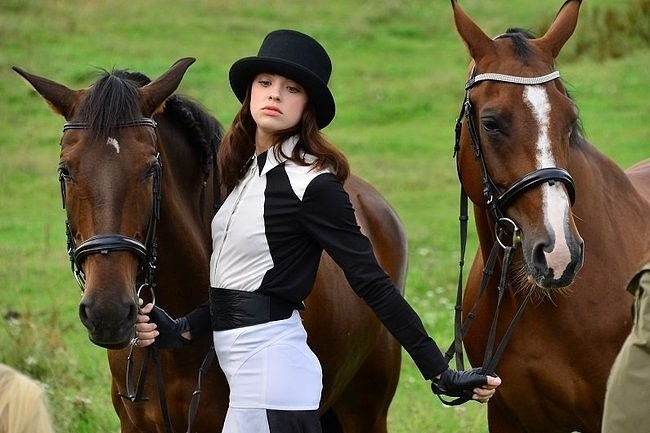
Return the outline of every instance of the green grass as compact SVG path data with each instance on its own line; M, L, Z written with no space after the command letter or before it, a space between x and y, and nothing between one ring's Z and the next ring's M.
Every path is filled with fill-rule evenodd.
M461 102L468 55L453 26L449 1L273 0L172 1L52 2L32 0L4 0L0 5L0 205L0 315L19 318L0 319L0 361L14 365L46 383L59 432L116 432L119 426L109 398L109 377L105 351L92 345L77 317L78 289L69 271L56 170L62 121L9 67L15 65L78 89L93 82L97 67L138 69L154 78L180 57L195 56L199 60L188 72L179 91L197 99L227 126L239 106L227 83L227 69L240 57L255 54L263 36L274 28L289 27L311 33L326 46L335 64L331 85L337 101L337 117L324 132L348 154L353 170L374 184L397 210L409 235L410 257L407 296L442 347L451 340L453 295L458 262L457 219L458 188L452 154L454 122ZM633 0L613 6L618 18L603 18L609 13L587 1L582 6L585 17L557 64L577 101L588 138L623 167L650 155L650 90L647 84L650 50L643 25L647 27L647 0ZM445 408L433 397L411 361L405 355L399 388L390 415L391 433L485 431L485 406L470 403L459 408ZM461 1L462 5L491 36L512 25L541 31L554 16L562 0ZM629 19L628 31L617 28L623 19Z

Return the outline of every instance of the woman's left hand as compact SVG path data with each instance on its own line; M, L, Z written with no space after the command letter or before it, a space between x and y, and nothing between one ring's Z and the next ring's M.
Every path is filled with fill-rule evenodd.
M501 379L497 376L487 376L487 384L480 387L474 388L472 397L473 399L482 403L487 403L490 398L495 394L497 387L502 383Z

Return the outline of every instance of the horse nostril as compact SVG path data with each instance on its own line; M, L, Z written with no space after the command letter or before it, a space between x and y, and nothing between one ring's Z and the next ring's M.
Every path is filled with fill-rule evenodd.
M131 323L135 323L138 311L138 306L134 303L129 304L129 309L127 317L127 322Z
M584 257L584 240L581 239L579 246L579 252L581 260L581 262Z
M545 244L541 242L537 243L533 249L532 256L532 261L534 266L539 270L546 270L547 264L545 254Z
M79 305L78 310L78 312L81 322L85 324L88 320L88 313L86 303L82 301Z
M577 258L573 261L575 261L575 272L577 273L582 267L584 263L584 240L580 239L580 241L578 247L578 253Z

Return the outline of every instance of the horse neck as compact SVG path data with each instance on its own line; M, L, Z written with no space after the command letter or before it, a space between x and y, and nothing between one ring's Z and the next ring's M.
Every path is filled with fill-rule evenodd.
M212 174L206 180L199 156L193 153L188 143L179 143L178 136L172 144L169 138L160 140L160 151L162 170L162 186L161 213L157 231L159 260L156 275L156 282L160 292L159 297L163 306L170 301L177 305L185 303L191 308L206 298L209 284L209 262L211 251L211 234L210 223L214 208L214 200ZM179 292L184 295L178 297Z
M596 234L592 241L607 246L616 240L615 236L622 236L618 228L647 234L650 226L647 216L650 209L646 201L635 188L626 174L618 165L584 139L580 145L572 148L569 171L574 179L576 186L576 202L572 211L576 217L576 224L581 232L592 232Z
M589 143L585 141L583 145L571 155L571 165L569 169L576 185L576 201L573 210L578 230L585 241L587 255L600 253L611 261L606 266L632 267L627 271L634 272L639 260L649 260L650 244L650 204L642 197L626 174L619 166ZM605 253L612 248L619 248L619 253L615 255ZM635 238L635 242L628 241Z

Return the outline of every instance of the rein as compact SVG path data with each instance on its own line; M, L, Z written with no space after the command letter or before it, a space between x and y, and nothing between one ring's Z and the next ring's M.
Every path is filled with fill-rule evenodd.
M495 350L497 326L503 296L508 287L510 265L513 252L521 242L520 229L514 221L504 216L507 208L518 196L539 185L546 183L552 185L556 182L562 182L566 188L571 204L575 202L575 187L570 174L564 169L556 167L541 168L525 175L509 186L505 191L501 191L492 180L488 171L473 117L473 107L470 100L470 89L484 81L494 81L522 85L540 85L554 80L560 77L559 71L555 71L543 76L535 77L522 77L502 74L488 73L475 75L474 69L465 87L465 95L455 127L455 142L454 151L459 179L460 171L458 157L462 124L465 119L475 156L481 170L484 199L495 221L495 241L484 265L477 298L467 315L466 322L462 322L463 270L466 250L468 217L468 197L461 183L459 220L460 232L460 255L454 323L454 340L445 354L445 358L449 363L455 355L457 370L464 370L463 339L476 316L476 311L481 300L493 275L499 253L502 249L501 272L498 285L497 304L488 335L481 371L484 375L493 375L498 364L530 299L531 293L527 294L512 319ZM442 402L448 405L460 405L471 399L471 394L448 401L439 396Z

